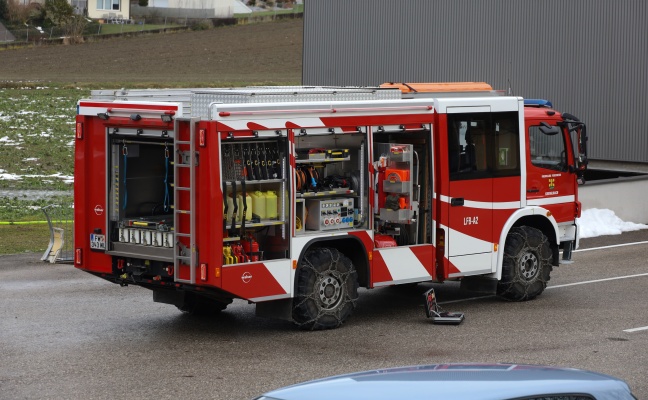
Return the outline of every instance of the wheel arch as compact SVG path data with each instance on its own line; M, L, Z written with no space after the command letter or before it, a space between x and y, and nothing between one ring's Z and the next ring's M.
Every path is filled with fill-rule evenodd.
M346 257L350 259L354 266L358 275L358 284L363 287L368 287L370 280L369 266L367 249L359 238L351 235L347 235L343 237L340 236L315 238L307 242L302 249L298 259L298 265L301 265L304 257L307 252L312 249L326 247L334 248L343 253ZM297 284L295 279L294 285Z
M558 250L560 237L557 223L550 211L542 207L527 207L516 211L511 215L503 227L500 236L498 248L501 249L497 254L497 266L496 277L499 281L501 279L505 245L508 234L513 227L526 226L538 229L548 238L553 254L553 265L557 265L559 258Z

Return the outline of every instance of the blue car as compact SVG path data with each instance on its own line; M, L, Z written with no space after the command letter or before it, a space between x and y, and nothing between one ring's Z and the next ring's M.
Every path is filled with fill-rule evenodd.
M403 367L362 372L331 377L307 382L275 390L260 396L255 400L340 400L353 399L390 400L399 399L451 400L632 400L636 400L627 384L620 379L594 372L576 369L531 365L509 364L436 364L421 366Z

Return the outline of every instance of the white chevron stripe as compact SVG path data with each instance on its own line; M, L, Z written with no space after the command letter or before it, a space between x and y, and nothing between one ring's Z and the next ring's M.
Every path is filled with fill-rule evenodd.
M486 252L491 253L492 245L490 242L479 239L465 234L456 230L449 229L449 256L461 255L473 253L482 253ZM445 227L443 228L447 229L449 228Z
M393 280L398 281L409 279L429 277L430 275L419 260L409 248L390 248L388 249L383 249L379 251L385 262Z
M274 278L281 286L285 293L291 294L291 277L292 273L291 260L280 260L282 261L265 262L264 265Z
M491 253L482 253L478 254L474 254L450 257L452 264L462 273L456 274L450 274L449 277L454 277L466 275L483 274L492 272L491 263Z

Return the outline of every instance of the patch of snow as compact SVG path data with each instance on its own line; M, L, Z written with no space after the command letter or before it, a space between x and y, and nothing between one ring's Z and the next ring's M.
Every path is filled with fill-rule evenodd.
M592 208L582 211L581 218L579 218L579 230L581 238L586 238L607 235L617 235L623 232L634 231L644 229L648 229L648 225L630 222L626 222L620 219L612 210Z
M3 136L5 137L0 138L0 143L2 143L2 145L9 146L15 146L19 145L19 143L11 139L7 136Z
M60 179L65 183L70 184L74 182L74 177L61 174L62 173L57 173L49 175L33 174L27 174L21 175L15 174L5 173L4 174L5 170L0 169L0 180L21 180L24 178L56 178ZM41 182L48 183L55 183L51 180L44 180Z
M6 173L0 173L0 180L21 180L21 178L19 175ZM5 170L0 170L0 171L4 171Z

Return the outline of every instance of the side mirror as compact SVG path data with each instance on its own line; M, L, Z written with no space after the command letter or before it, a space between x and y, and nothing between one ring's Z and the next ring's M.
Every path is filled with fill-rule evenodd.
M554 125L550 125L545 122L541 122L540 124L540 128L539 128L542 133L546 135L551 136L558 134L561 132L561 128L558 126Z

